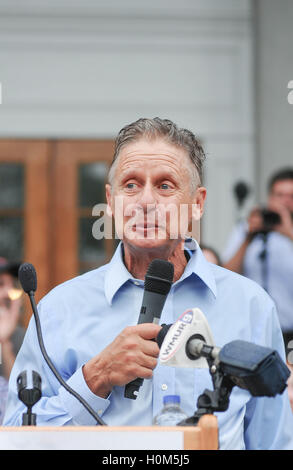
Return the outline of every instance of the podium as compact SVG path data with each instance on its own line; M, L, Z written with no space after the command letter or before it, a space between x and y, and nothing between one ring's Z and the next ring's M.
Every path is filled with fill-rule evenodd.
M83 426L45 427L33 426L11 427L0 427L0 450L124 450L218 450L218 431L217 418L212 415L203 415L196 426L185 427L179 426L172 427L144 426L126 426L122 427L110 426Z

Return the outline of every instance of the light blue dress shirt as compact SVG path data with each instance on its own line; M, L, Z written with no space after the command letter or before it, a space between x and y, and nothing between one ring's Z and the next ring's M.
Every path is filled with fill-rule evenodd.
M143 295L143 281L135 279L124 266L120 244L109 264L68 281L53 290L38 303L45 345L49 355L66 382L86 399L108 425L150 425L154 416L161 410L165 394L180 394L182 407L189 417L194 414L198 397L206 387L212 390L212 383L208 369L184 369L157 365L152 379L145 380L136 400L124 399L124 387L115 386L108 399L100 398L91 392L83 378L82 365L102 350L127 326L137 324ZM239 275L207 262L196 242L194 242L191 257L180 279L173 284L162 313L161 323L173 323L187 308L199 307L207 318L216 344L220 347L235 339L242 339L277 349L284 360L284 346L275 307L269 296L255 283ZM287 389L283 394L273 398L252 398L248 391L234 387L231 396L229 410L218 413L220 449L293 449L293 415L290 408ZM5 425L20 425L24 408L17 398L16 389L16 378L23 369L34 369L43 377L43 397L32 410L37 416L37 425L55 426L74 425L95 425L95 421L77 400L61 387L43 360L38 344L34 319L31 319L27 333L11 374L8 406L5 418Z
M2 423L4 415L6 402L8 390L8 383L5 378L0 375L0 425L2 425Z
M262 236L257 235L249 245L246 251L243 263L243 275L255 281L265 288L276 304L281 328L284 332L289 331L293 331L293 264L293 241L275 230L268 234L266 243L267 259L264 267L260 255L264 248L264 242ZM227 261L233 257L245 239L247 231L247 223L244 221L236 225L230 236L222 256L223 261Z

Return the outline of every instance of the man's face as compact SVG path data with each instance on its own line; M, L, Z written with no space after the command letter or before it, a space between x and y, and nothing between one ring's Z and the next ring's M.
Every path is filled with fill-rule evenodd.
M180 239L184 226L190 224L192 215L192 205L196 206L201 217L206 191L204 187L191 190L191 180L193 172L192 164L185 150L169 143L162 139L150 140L142 139L122 147L117 163L113 187L106 186L107 201L114 215L116 225L123 225L123 242L128 242L133 246L147 248L156 248L174 243L175 239ZM117 196L123 203L123 217L115 209L115 200ZM176 238L176 225L179 232Z
M269 203L281 205L281 206L286 207L293 215L293 182L292 178L287 180L279 181L274 184L271 190L269 197Z

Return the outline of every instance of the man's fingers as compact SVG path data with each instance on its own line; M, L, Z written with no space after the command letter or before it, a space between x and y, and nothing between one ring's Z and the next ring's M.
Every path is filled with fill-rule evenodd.
M155 339L161 329L161 326L154 323L144 323L142 324L137 325L133 328L137 329L135 331L144 339L148 340Z
M139 365L143 367L153 369L156 367L157 363L157 358L153 356L144 354L144 353L139 354L136 359L138 365Z
M158 344L154 341L146 340L142 340L141 345L142 352L147 355L152 357L156 358L159 356L160 350Z
M153 375L153 368L149 368L141 367L136 371L138 372L137 377L143 378L144 379L148 379L152 377Z
M157 364L157 358L159 354L159 348L157 344L154 340L161 329L161 326L149 323L127 327L99 354L86 363L83 369L83 373L87 384L94 393L104 398L112 389L116 385L121 386L126 384L138 377L145 379L151 378L153 374L153 370Z
M138 349L147 355L154 357L158 357L159 353L159 349L158 345L155 340L158 334L161 329L161 326L154 324L150 323L146 323L128 327L124 329L120 336L125 340L126 349L131 350L129 351Z

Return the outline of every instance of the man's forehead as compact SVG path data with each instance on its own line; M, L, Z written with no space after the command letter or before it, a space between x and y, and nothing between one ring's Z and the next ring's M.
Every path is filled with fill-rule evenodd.
M293 192L293 179L285 179L287 180L283 180L275 182L272 187L272 192Z
M187 152L182 148L171 143L167 142L162 139L151 140L141 140L127 144L120 150L119 161L121 166L136 162L138 164L143 164L147 161L156 161L163 163L175 165L181 165L183 160L189 158Z

